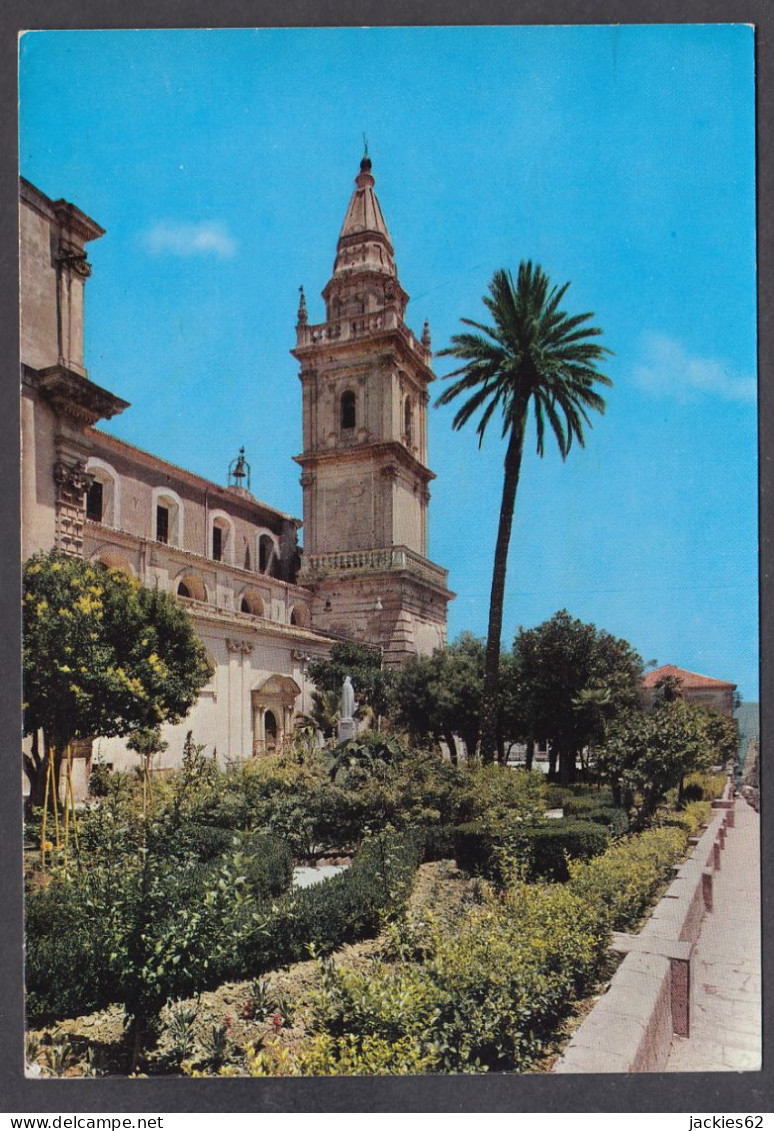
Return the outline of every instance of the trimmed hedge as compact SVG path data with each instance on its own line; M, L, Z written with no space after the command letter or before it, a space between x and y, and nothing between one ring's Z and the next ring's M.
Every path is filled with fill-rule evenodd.
M532 882L543 880L563 882L569 878L568 859L588 859L604 852L609 842L609 833L605 826L593 822L563 819L549 821L544 824L526 828L521 838L520 851L523 855L526 869L526 878Z
M598 823L560 819L533 824L471 822L457 828L455 835L455 857L458 866L464 870L490 879L499 884L507 883L509 857L521 867L523 878L529 881L545 880L563 882L569 877L566 858L587 859L604 851L608 844L609 834L606 827Z
M585 819L587 813L615 807L609 790L595 790L586 794L565 796L562 806L565 816L577 816Z
M619 840L609 846L605 853L589 861L570 863L570 888L589 903L607 908L611 930L626 930L635 926L648 908L670 874L671 866L684 856L687 843L687 834L683 829L676 827L665 827L645 831L635 836Z
M590 809L583 813L583 820L605 825L612 836L618 837L627 833L629 829L629 819L627 811L622 807L610 807Z
M271 907L265 908L266 916L260 923L245 939L229 977L249 977L279 966L308 958L312 946L317 953L327 954L343 944L374 935L380 930L385 917L401 908L409 896L422 855L422 838L412 833L387 833L366 841L348 869L309 888L292 890Z

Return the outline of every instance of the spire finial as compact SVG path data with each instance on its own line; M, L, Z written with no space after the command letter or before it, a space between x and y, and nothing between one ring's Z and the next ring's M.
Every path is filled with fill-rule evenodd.
M372 163L368 151L368 140L364 131L363 135L364 153L360 163L360 174L356 181L359 187L364 187L366 183L373 185L373 180L371 173ZM360 178L365 174L370 178L368 182L361 183Z
M429 351L431 347L431 339L429 321L425 319L422 333L421 342L424 347Z
M297 321L299 325L306 325L308 321L308 315L303 284L299 288L299 305L297 315Z

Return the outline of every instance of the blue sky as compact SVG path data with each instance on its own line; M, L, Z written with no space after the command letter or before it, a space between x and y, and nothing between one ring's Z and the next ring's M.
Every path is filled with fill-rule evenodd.
M504 639L563 608L631 641L645 657L735 681L747 700L758 696L756 389L753 30L742 25L661 26L31 32L21 41L21 172L48 194L72 200L108 230L89 250L95 271L88 285L86 349L90 377L133 403L106 429L221 483L241 443L252 461L254 493L299 516L300 385L292 356L298 285L304 283L313 321L323 319L320 292L330 276L336 241L367 133L378 195L393 239L401 282L412 297L407 320L416 331L429 318L435 350L447 345L462 316L481 318L481 298L494 271L532 257L559 283L569 280L568 311L592 310L610 349L608 411L564 464L553 450L539 461L531 433L517 503L509 562ZM504 450L494 427L479 452L472 429L453 434L450 407L429 414L430 464L436 473L430 515L430 557L451 570L450 638L467 629L484 635ZM439 377L453 366L438 358Z

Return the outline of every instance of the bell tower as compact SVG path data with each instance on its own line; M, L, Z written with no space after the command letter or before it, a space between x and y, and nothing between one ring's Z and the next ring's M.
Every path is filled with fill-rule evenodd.
M428 486L434 476L427 465L427 424L428 386L434 379L428 324L418 340L403 321L409 297L399 283L391 239L374 189L371 159L364 155L339 237L332 276L324 289L325 322L311 325L301 288L294 355L299 362L303 401L303 453L295 458L302 468L305 546L299 582L315 592L314 627L382 646L387 664L398 664L411 655L427 653L446 642L447 572L427 559Z

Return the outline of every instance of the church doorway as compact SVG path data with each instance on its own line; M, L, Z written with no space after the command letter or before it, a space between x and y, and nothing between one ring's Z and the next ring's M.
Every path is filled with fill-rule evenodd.
M277 745L277 722L273 712L270 710L266 710L264 716L265 742L265 748L267 753L275 752Z
M292 677L276 674L264 679L262 683L251 691L253 728L253 755L260 755L279 752L285 738L292 733L296 701L301 692L300 688Z

